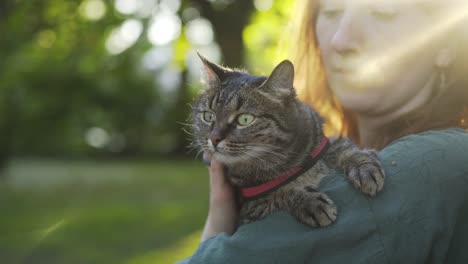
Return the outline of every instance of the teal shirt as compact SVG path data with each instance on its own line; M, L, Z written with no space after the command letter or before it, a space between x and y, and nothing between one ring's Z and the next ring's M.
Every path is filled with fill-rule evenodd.
M277 212L260 221L242 226L231 236L223 233L207 240L201 244L192 257L181 262L190 264L273 263L397 263L468 263L468 133L461 129L449 129L442 131L431 131L398 139L379 153L387 175L384 190L373 198L369 198L354 189L341 173L326 178L322 181L321 189L328 194L338 207L338 219L333 225L323 228L311 228L299 223L286 212Z

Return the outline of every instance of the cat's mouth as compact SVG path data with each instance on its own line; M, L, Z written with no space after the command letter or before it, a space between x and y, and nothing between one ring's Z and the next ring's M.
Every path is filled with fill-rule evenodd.
M241 162L245 162L246 160L244 156L234 154L227 152L222 152L218 150L216 150L212 155L213 158L223 163L224 164L232 164Z
M213 158L225 164L231 164L241 162L246 162L247 158L248 158L246 153L237 148L236 149L232 149L223 141L224 142L220 142L217 146L212 145L214 144L209 144L209 150L212 154L211 153L212 157Z

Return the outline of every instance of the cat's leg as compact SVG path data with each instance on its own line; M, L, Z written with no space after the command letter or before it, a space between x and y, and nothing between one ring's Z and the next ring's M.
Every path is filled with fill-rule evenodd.
M375 151L370 149L361 149L356 146L347 138L341 138L331 142L330 148L325 156L327 163L335 163L334 165L340 169L344 170L345 174L351 183L359 190L371 196L375 196L377 192L381 191L384 185L385 174L380 161Z
M286 210L300 222L313 227L326 226L334 222L337 216L337 209L332 200L324 193L319 191L314 186L301 186L299 187L288 188L287 191L278 193L269 197L247 201L242 204L240 211L240 225L246 224L257 221L264 218L273 212L279 210Z
M337 217L337 209L334 203L326 194L311 186L307 186L303 187L298 187L290 190L290 194L288 197L288 211L300 222L313 227L321 227L329 225L335 221Z
M277 209L274 202L271 198L261 198L252 200L243 201L240 209L239 220L240 225L251 223L262 219L268 215L272 212Z

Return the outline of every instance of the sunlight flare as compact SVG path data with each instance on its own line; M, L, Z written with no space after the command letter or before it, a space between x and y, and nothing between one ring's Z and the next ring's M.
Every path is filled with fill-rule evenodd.
M459 26L462 23L466 23L468 16L468 2L462 3L453 4L454 7L444 13L444 18L436 19L433 24L427 26L427 30L424 30L413 36L407 38L405 42L399 43L388 50L374 55L372 59L363 64L363 65L359 70L357 74L357 80L366 80L377 77L380 74L382 74L382 69L390 69L397 66L400 59L401 58L413 53L417 50L420 49L431 42L443 36L443 35L457 27L463 28Z
M44 239L56 231L67 223L68 222L64 219L62 219L48 227L41 233L40 240L42 240Z

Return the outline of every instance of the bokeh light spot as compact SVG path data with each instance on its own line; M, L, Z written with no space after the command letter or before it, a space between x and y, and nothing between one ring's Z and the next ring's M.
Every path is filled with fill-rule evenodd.
M183 20L186 21L186 22L200 17L200 13L198 9L193 7L188 7L183 10L181 15Z
M51 48L56 40L56 34L54 31L50 30L44 30L38 33L37 42L40 47L45 48Z
M170 46L160 46L162 47L157 46L146 52L143 57L142 62L143 65L146 69L151 70L155 70L160 68L166 65L172 58L174 54L174 49Z
M122 25L120 29L122 37L125 41L134 43L138 38L142 32L143 28L142 23L138 20L134 19L130 19L125 21Z
M174 14L177 13L181 6L181 1L179 0L160 0L160 4L163 8L167 8L170 12Z
M86 19L94 21L98 20L104 17L104 16L106 12L106 7L105 3L101 0L87 0L83 2L82 2L79 8L79 11L80 15Z
M143 26L140 20L134 19L128 19L119 27L111 31L111 32L106 42L106 48L110 54L118 54L124 51L134 45L140 36L143 30Z
M85 140L87 144L93 147L97 148L101 148L105 146L109 141L110 138L108 133L107 132L107 131L102 128L97 127L93 127L89 129L88 129L85 134Z
M148 38L151 43L155 45L165 45L178 38L181 32L181 22L178 16L175 15L168 12L160 12L155 16L150 24L148 31Z
M194 45L206 45L210 44L213 40L214 38L214 34L213 30L212 25L209 20L202 18L197 18L187 23L185 32L186 36L190 43Z
M135 16L144 18L150 16L153 11L157 6L156 0L116 0L114 5L116 10L120 13L126 15L135 15Z
M116 0L115 3L115 9L119 12L123 14L129 15L135 13L138 9L139 5L138 0Z
M271 9L273 5L273 1L271 0L254 0L254 6L257 10L262 12L267 11Z
M179 87L180 87L182 79L181 72L179 69L172 67L167 67L162 70L157 78L157 81L160 86L163 92L170 93L176 92Z

